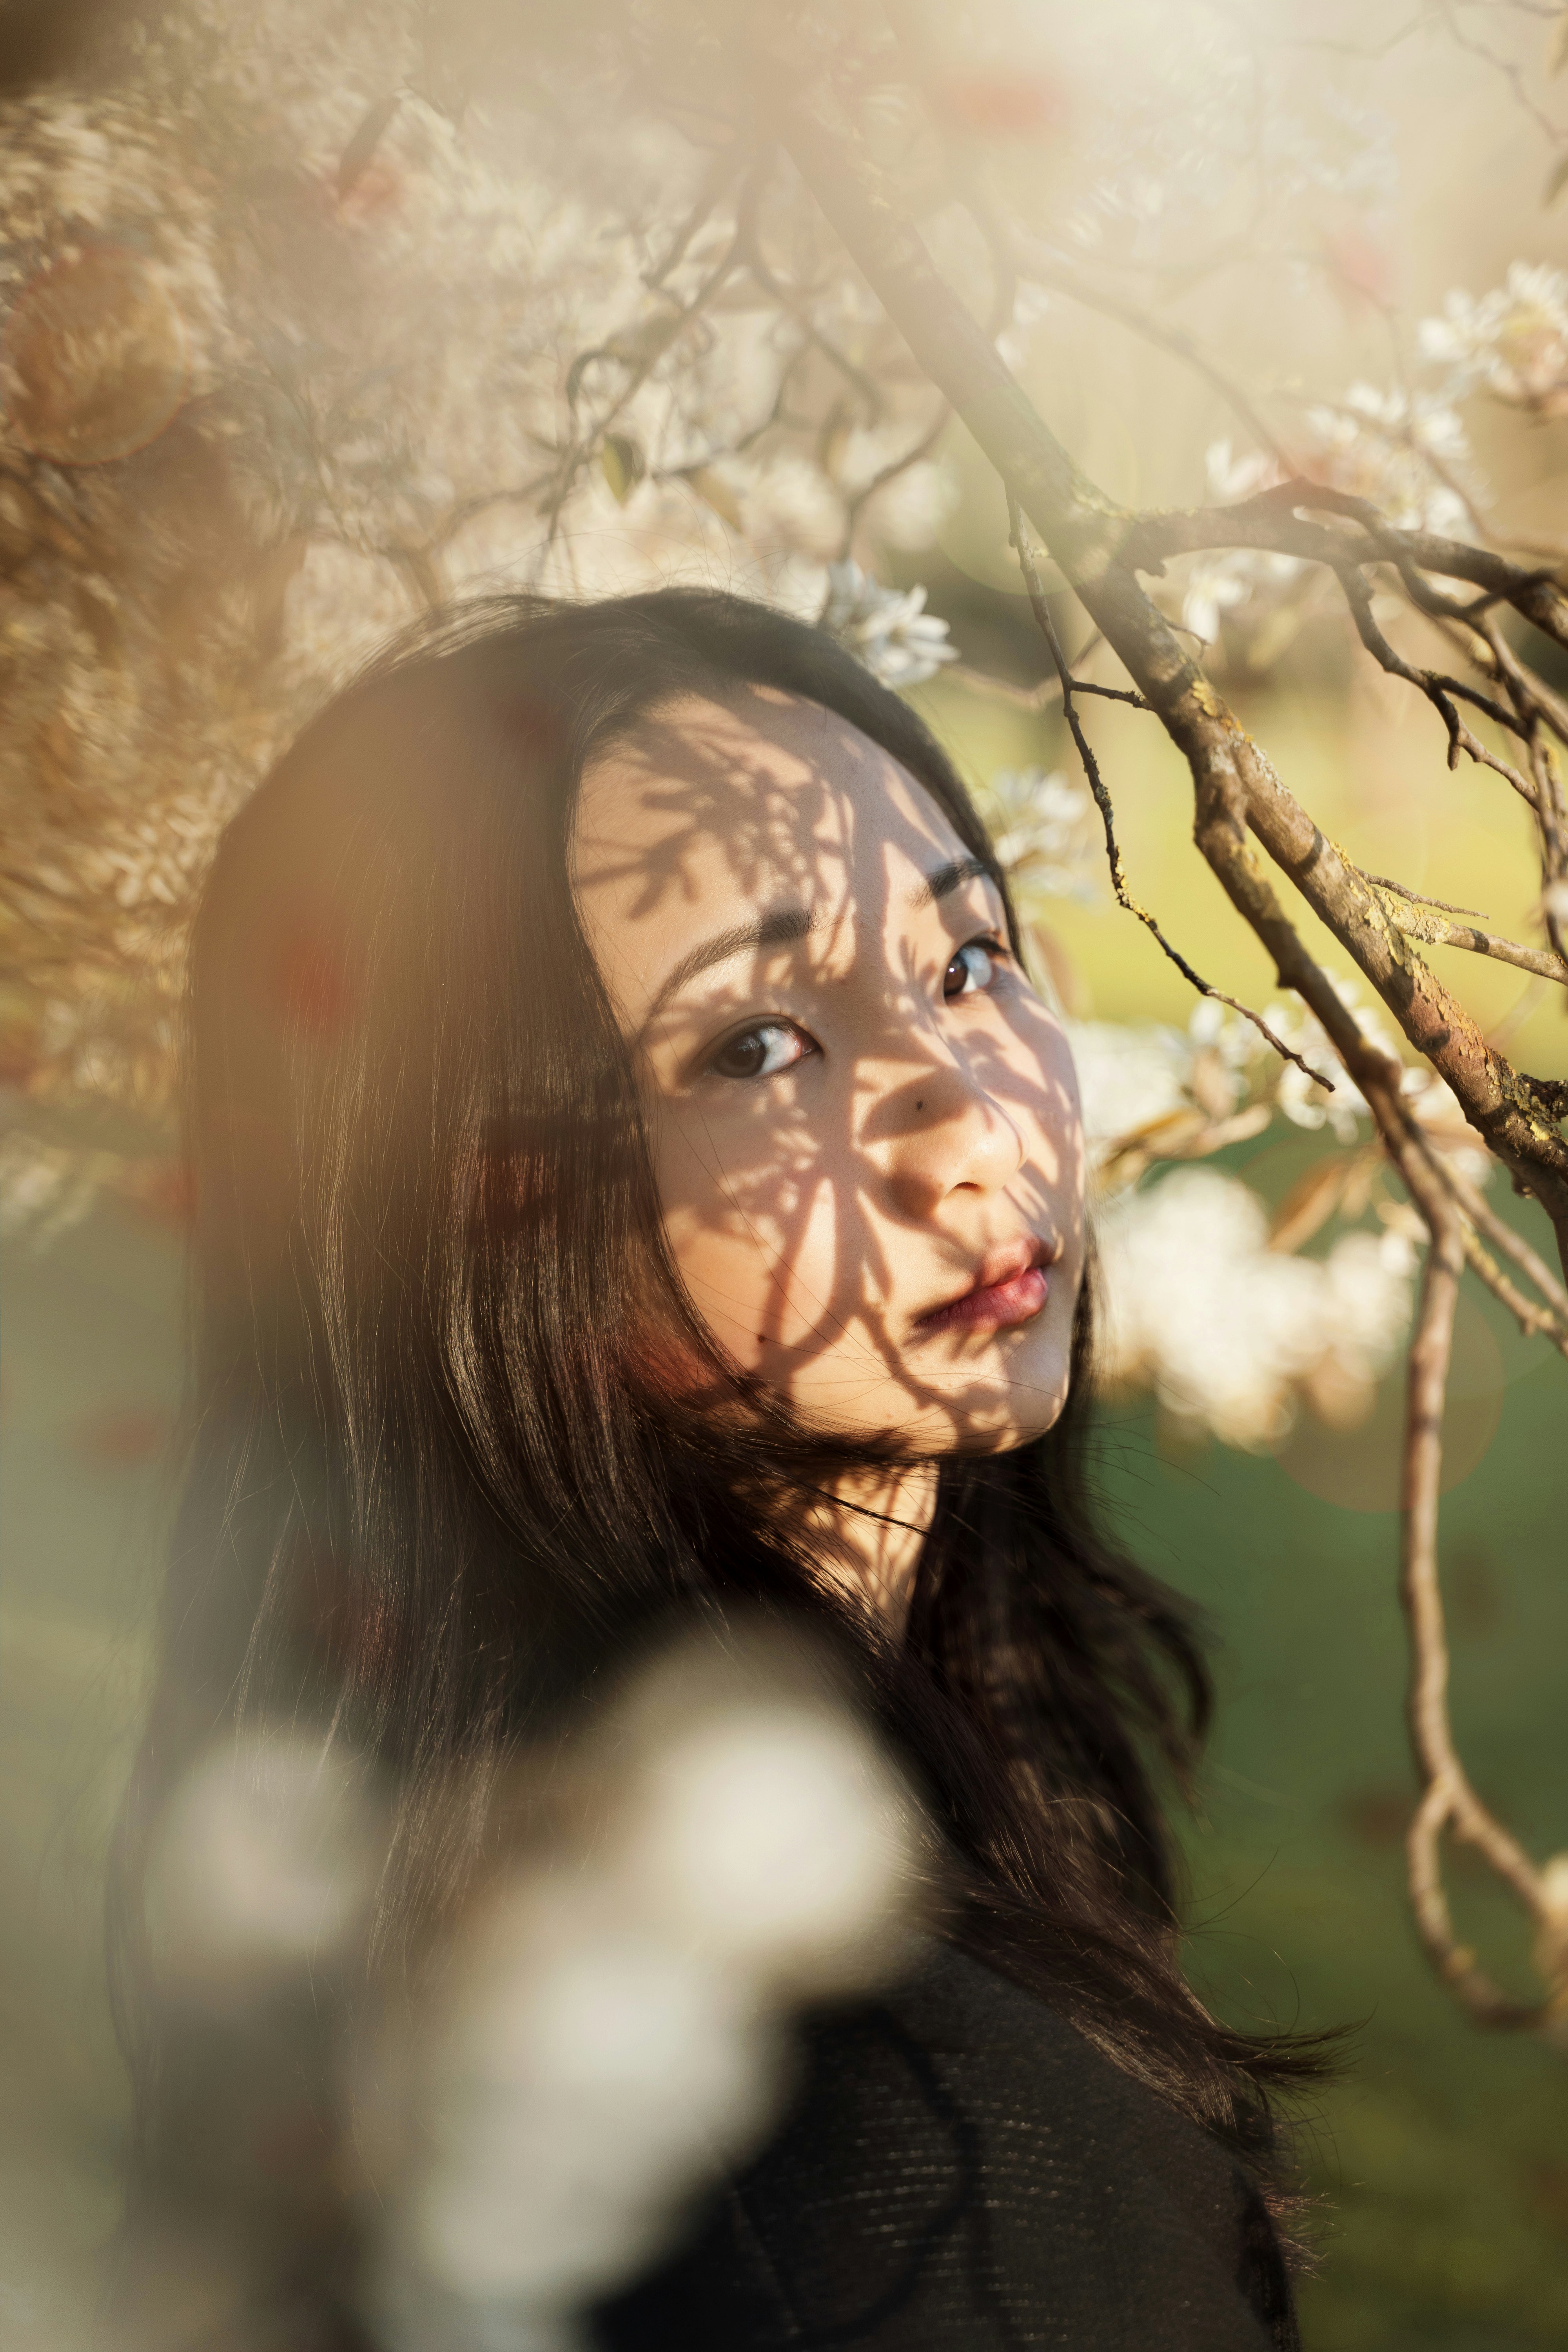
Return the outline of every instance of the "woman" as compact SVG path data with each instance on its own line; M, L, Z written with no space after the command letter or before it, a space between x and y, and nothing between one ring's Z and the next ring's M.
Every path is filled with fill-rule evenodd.
M1206 1681L1184 1612L1097 1530L1086 1485L1084 1151L1062 1031L1027 983L1004 882L954 770L910 709L820 633L736 598L678 590L580 607L515 599L471 610L396 648L313 723L226 833L194 943L192 1118L199 1196L195 1459L165 1610L164 1665L127 1852L195 1739L236 1712L308 1710L388 1761L402 1787L398 1895L463 1872L426 1801L440 1773L534 1736L669 1618L761 1604L828 1625L921 1781L952 1857L952 1930L920 1977L884 2003L817 2019L805 2084L780 2137L717 2201L699 2240L596 2321L607 2347L1102 2346L1226 2352L1296 2341L1270 2200L1269 2090L1311 2069L1300 2048L1229 2034L1181 1981L1169 1853L1151 1769L1182 1769L1207 1711Z

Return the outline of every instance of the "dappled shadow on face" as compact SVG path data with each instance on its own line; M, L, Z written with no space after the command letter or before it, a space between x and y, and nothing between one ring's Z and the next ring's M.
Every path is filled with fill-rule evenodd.
M1009 1446L1049 1425L1063 1403L1083 1250L1083 1155L1076 1086L1062 1031L1008 955L1001 895L937 801L889 755L841 718L780 694L752 688L725 705L680 699L589 768L579 803L573 866L583 923L641 1068L667 1236L700 1317L737 1366L816 1428L927 1454ZM929 1318L979 1285L994 1310L969 1323Z

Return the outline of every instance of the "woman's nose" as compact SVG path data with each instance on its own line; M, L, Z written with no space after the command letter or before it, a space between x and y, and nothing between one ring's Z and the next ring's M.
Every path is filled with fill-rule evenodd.
M959 1057L946 1057L891 1090L868 1121L868 1140L880 1141L894 1203L901 1214L927 1215L953 1192L967 1189L982 1193L1002 1189L1016 1175L1026 1157L1022 1133L976 1072Z

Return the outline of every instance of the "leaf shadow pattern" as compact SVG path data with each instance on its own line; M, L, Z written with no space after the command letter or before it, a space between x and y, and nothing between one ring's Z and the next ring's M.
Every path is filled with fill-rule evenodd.
M697 1308L738 1361L812 1423L925 1454L1006 1445L1047 1424L1060 1407L1084 1251L1084 1160L1076 1087L1062 1030L1001 949L1007 919L1002 893L927 793L881 748L828 712L752 690L739 708L684 702L648 719L584 777L574 860L576 889L601 970L637 1053L667 1223L678 1260L697 1272ZM1054 1297L1037 1320L958 1337L921 1329L931 1312L973 1287L989 1258L1006 1246L1037 1248ZM715 1080L703 1061L726 1033L772 1021L795 1039L790 1066L764 1079ZM986 990L944 997L944 982L979 929L997 942Z

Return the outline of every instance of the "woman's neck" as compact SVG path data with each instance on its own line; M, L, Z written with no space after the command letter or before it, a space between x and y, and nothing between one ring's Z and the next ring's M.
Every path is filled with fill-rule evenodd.
M846 1472L826 1483L812 1506L809 1525L821 1549L824 1568L879 1617L895 1637L900 1637L906 1625L921 1551L936 1507L937 1470L933 1462L893 1467L870 1467Z

